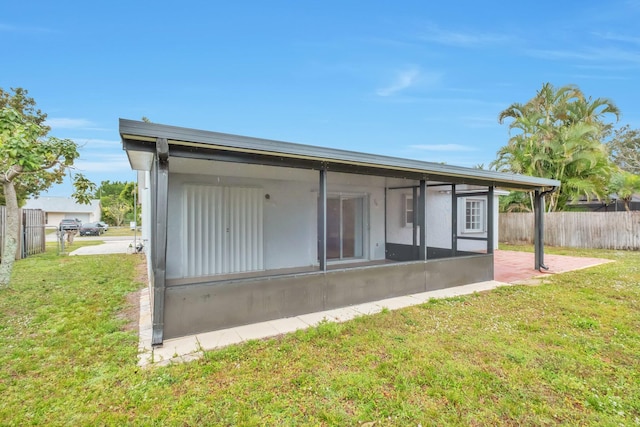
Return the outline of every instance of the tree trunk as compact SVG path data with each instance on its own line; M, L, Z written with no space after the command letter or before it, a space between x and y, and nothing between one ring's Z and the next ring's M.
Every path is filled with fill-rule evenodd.
M5 241L0 266L0 288L9 287L12 270L15 260L18 247L19 219L19 210L15 188L13 182L9 181L4 181L3 185L6 207Z

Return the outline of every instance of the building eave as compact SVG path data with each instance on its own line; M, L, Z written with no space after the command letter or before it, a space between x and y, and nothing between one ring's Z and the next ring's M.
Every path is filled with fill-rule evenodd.
M556 180L441 164L415 160L279 141L137 121L120 119L120 132L124 148L127 152L132 168L138 170L149 170L155 149L156 138L166 138L170 148L170 156L177 155L184 157L210 158L213 160L227 156L236 160L251 159L255 164L264 159L265 164L291 162L301 167L316 168L321 167L342 172L374 174L480 185L486 185L508 189L530 190L555 188L560 186L560 182Z

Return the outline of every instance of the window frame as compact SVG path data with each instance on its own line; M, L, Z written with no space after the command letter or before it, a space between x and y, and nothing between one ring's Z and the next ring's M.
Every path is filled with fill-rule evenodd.
M486 200L482 198L465 198L464 217L463 233L485 233L487 230L486 224L487 212L486 213L487 205ZM472 211L469 213L470 205L477 205L477 208L471 207ZM471 222L470 219L469 214L471 214Z
M403 194L402 223L403 227L413 228L415 215L414 210L413 195Z

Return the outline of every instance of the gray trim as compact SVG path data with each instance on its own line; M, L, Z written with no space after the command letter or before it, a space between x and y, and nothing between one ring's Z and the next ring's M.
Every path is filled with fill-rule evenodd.
M461 236L457 236L457 239L462 240L482 241L488 241L488 237L478 237L459 235Z
M477 197L486 196L490 193L487 191L482 191L466 192L462 191L464 192L457 193L457 197L461 198L466 197Z
M319 241L318 248L319 252L318 254L320 271L327 271L326 240L327 216L327 173L326 169L321 169L319 172L319 190L318 201L319 205L318 212L318 237Z
M544 196L549 192L542 192L536 191L534 199L534 241L535 259L534 268L540 271L549 269L544 263L544 221L545 201Z
M155 238L153 255L154 293L154 299L152 333L152 345L161 345L163 341L164 329L165 296L166 288L166 264L167 230L168 204L169 148L167 140L163 138L158 138L156 143L157 151L155 163L156 179L156 186L154 190L156 193L155 199L156 205L154 209L156 213L155 217L156 221L153 225L155 228Z
M412 187L412 206L413 212L412 242L414 248L418 246L418 231L419 219L418 196L417 187ZM406 217L406 201L404 205L402 210Z
M488 190L487 201L487 253L493 254L494 238L494 189L491 185Z
M451 210L451 240L452 256L457 256L457 249L458 227L458 197L456 193L456 185L451 183L451 201L452 205Z
M130 120L120 119L120 132L125 150L149 149L138 141L153 140L159 137L166 138L171 146L171 156L175 147L183 147L183 151L195 153L200 149L209 149L219 154L228 153L241 153L248 157L257 156L264 161L269 157L273 159L297 159L304 162L327 162L328 169L333 170L340 165L345 166L354 173L362 173L386 176L382 171L393 172L394 177L412 175L417 179L437 180L442 179L463 183L498 186L507 188L532 189L560 186L560 182L556 180L504 173L500 172L468 168L421 161L314 146L199 130Z
M420 261L425 261L427 258L427 254L426 247L427 249L426 228L426 180L420 180L419 207L418 209L419 213L420 235L420 246L418 252Z

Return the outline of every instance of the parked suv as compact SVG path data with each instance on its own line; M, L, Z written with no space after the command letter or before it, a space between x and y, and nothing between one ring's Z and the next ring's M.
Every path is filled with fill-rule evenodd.
M78 231L81 225L78 220L72 219L62 219L59 226L60 231Z

